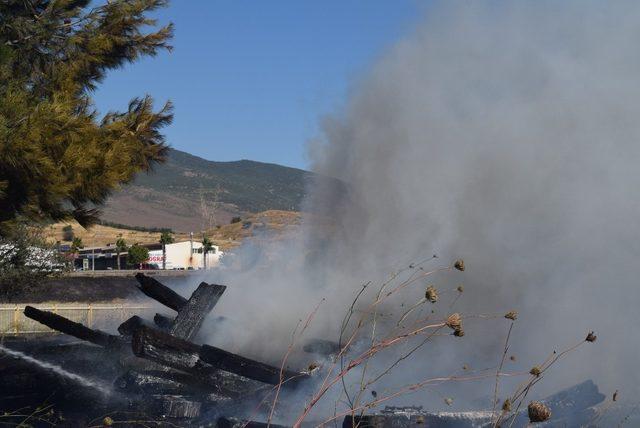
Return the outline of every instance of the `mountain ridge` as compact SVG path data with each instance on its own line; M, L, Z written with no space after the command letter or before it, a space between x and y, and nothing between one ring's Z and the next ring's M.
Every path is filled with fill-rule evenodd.
M245 159L225 162L207 160L198 156L175 149L170 149L165 163L156 165L152 172L138 175L133 182L125 186L109 199L103 210L102 219L106 221L134 226L155 227L167 227L177 231L194 231L207 230L219 225L228 223L231 218L269 210L300 211L309 184L318 178L317 174L297 168Z

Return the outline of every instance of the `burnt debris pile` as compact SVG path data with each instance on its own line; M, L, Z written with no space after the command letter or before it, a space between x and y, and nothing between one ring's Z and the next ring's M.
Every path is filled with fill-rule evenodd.
M50 400L52 391L62 391L57 404L72 408L60 410L59 423L64 415L79 426L109 425L116 422L121 426L140 426L135 421L144 421L144 426L172 426L249 427L275 426L270 420L286 420L285 414L271 413L269 405L276 390L295 390L296 395L303 394L313 385L309 380L310 372L298 372L264 363L206 344L196 343L196 337L206 317L210 314L225 292L226 286L202 282L187 300L149 275L137 274L138 290L176 313L172 317L156 313L152 320L133 316L118 326L118 334L112 334L77 323L59 314L27 306L24 312L26 316L81 342L40 345L36 354L48 362L38 360L18 351L4 350L15 357L11 368L0 358L0 375L10 384L19 386L0 402L6 408L20 408L18 403L34 405L47 409L39 400ZM411 427L432 426L457 428L494 426L497 414L493 411L433 412L411 407L389 407L380 411L356 412L343 418L343 427ZM579 426L601 419L604 411L597 406L605 399L593 382L587 381L535 403L544 411L536 420L542 420L541 426ZM310 340L302 347L305 352L323 355L335 355L341 350L338 344L324 340ZM504 425L525 426L532 420L531 408L519 408L503 421ZM294 400L281 400L284 407L295 406ZM6 407L5 399L15 399L14 407ZM27 403L21 401L28 393L33 398Z
M195 421L205 418L210 421L212 415L220 416L220 421L228 424L232 415L224 414L225 410L246 408L250 403L257 403L279 385L283 388L294 388L308 377L306 373L289 371L238 355L216 347L193 342L207 316L218 302L227 288L223 285L201 283L187 300L152 277L140 273L136 275L139 291L176 312L174 317L156 314L152 322L133 315L118 327L119 336L89 328L52 312L40 310L30 306L25 307L25 315L55 330L102 347L105 358L117 359L120 370L113 383L113 400L129 402L130 406L160 418L176 418Z

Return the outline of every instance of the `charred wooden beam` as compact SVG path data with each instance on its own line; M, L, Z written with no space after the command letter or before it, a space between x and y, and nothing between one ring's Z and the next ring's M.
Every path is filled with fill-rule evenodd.
M132 337L132 348L133 352L136 356L148 359L180 370L193 371L196 367L200 346L185 340L181 339L160 331L142 326L135 331Z
M226 289L225 285L209 284L202 282L192 294L189 300L181 308L171 326L169 333L175 336L188 340L193 339L199 330L205 318L217 303L220 298Z
M270 384L278 384L280 380L280 369L257 361L253 360L207 345L199 346L190 342L150 328L142 326L134 334L132 340L132 348L135 355L180 370L205 376L219 376L218 371L221 370L237 374L243 377ZM283 380L287 385L291 385L307 376L303 374L286 370L283 374Z
M144 325L148 325L150 323L135 315L123 322L117 329L120 334L124 336L132 336L135 331Z
M159 396L155 396L154 399L159 407L160 413L170 418L191 419L199 417L201 412L202 402L193 400L189 397L178 395L161 395Z
M184 373L173 370L132 370L130 369L114 381L114 386L118 389L129 393L140 394L158 394L181 395L187 393L204 397L212 395L212 391L218 391L200 378L187 373Z
M135 276L139 284L138 288L146 295L154 299L177 312L187 303L187 299L186 299L175 292L155 279L142 273L139 273Z
M133 352L137 356L181 371L190 377L189 381L184 378L180 381L198 389L205 384L205 390L225 397L246 398L250 396L259 396L266 391L263 384L236 374L221 371L210 365L199 360L198 352L200 347L194 344L147 327L142 327L133 334L132 343Z
M119 390L131 394L145 394L182 395L186 393L196 396L205 401L219 404L239 398L251 399L256 385L252 389L248 382L231 384L223 378L216 378L216 385L212 386L201 377L173 370L129 370L114 381L114 386ZM257 398L263 398L260 394Z
M162 371L145 371L129 370L114 381L114 386L120 390L135 393L164 394L176 394L183 393L188 388L186 379L187 375L172 372Z
M173 323L173 319L167 316L157 313L156 313L154 317L154 322L156 326L162 330L168 331L171 327Z
M274 385L280 383L281 379L280 368L237 355L213 346L203 345L200 351L199 356L201 360L219 369L233 373L262 382ZM293 384L308 376L304 373L294 372L287 370L283 370L282 377L282 381Z
M121 338L96 329L92 329L49 311L40 310L31 306L26 306L24 312L25 316L41 323L52 329L75 337L95 344L103 347L112 348L121 348L127 343Z

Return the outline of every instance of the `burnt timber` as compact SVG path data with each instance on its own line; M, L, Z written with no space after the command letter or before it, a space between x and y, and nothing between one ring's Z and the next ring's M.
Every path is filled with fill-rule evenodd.
M199 346L190 342L152 328L142 326L133 334L132 348L135 355L168 366L184 371L206 376L216 373L221 370L237 374L247 378L274 385L280 383L281 379L280 369L269 365L234 354L212 346L205 345ZM304 374L282 370L282 382L291 382L306 377Z
M180 309L169 330L170 334L190 341L198 332L205 318L217 303L220 298L226 289L226 286L202 282L194 292L191 297Z
M30 307L25 308L25 315L53 329L103 348L102 358L120 372L110 380L118 393L118 400L133 400L139 408L154 413L159 417L195 422L209 411L221 415L225 406L236 409L240 400L260 401L278 384L282 383L283 387L290 387L307 378L308 374L286 370L205 344L197 344L193 342L201 328L206 317L214 308L226 290L226 286L201 282L188 299L180 295L154 278L138 273L136 277L138 288L142 293L178 313L173 317L157 314L152 322L137 316L130 317L117 328L120 335L114 335L82 325L57 314Z
M149 297L177 312L187 303L187 299L186 299L175 292L152 277L139 273L135 276L139 284L138 289Z
M26 316L45 325L50 328L75 337L106 348L120 348L127 343L121 337L112 335L99 330L92 329L49 311L40 310L30 306L26 306L24 312Z

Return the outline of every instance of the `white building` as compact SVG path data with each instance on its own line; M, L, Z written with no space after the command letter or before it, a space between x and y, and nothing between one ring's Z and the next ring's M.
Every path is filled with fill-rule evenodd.
M194 241L186 241L182 242L178 242L166 245L166 269L205 269L204 256L202 250L202 243ZM206 267L209 269L218 265L223 254L219 249L219 247L214 245L212 249L206 254ZM149 257L148 264L157 265L158 268L162 268L162 249L155 246L149 252Z

